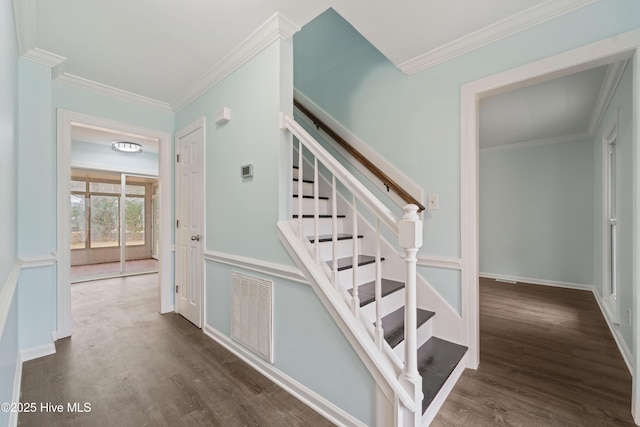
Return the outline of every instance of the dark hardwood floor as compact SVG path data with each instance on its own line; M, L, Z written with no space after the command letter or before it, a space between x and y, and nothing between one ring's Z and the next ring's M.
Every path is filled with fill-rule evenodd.
M57 354L24 363L21 402L36 402L38 412L19 414L19 426L327 426L331 423L237 358L180 316L175 314L158 315L158 297L157 274L151 274L76 284L72 286L73 336L56 342ZM47 402L64 405L65 413L48 413L40 411L40 405ZM90 403L90 412L67 413L67 403Z
M578 427L599 426L634 426L631 414L631 377L591 292L524 284L507 284L481 278L480 293L480 365L478 371L466 370L431 426L574 426Z

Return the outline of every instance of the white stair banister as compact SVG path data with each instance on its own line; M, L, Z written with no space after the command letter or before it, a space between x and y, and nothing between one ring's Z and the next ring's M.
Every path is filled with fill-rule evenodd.
M422 244L422 222L417 214L418 206L410 204L404 207L405 212L399 223L399 242L405 253L406 272L405 283L405 308L404 333L405 355L404 366L401 377L406 380L411 390L408 390L415 400L416 404L414 414L416 423L421 413L420 403L422 399L422 380L417 368L417 336L416 275L417 253Z
M397 416L403 419L402 426L417 426L421 424L422 410L422 379L417 368L417 322L416 275L417 253L422 244L422 222L418 215L418 206L411 204L404 207L404 216L400 219L290 116L281 114L281 128L289 131L299 140L298 167L298 241L310 249L305 256L311 255L314 260L311 264L305 263L305 268L309 275L323 275L331 290L342 290L343 294L336 294L343 304L335 302L331 305L347 322L366 322L367 316L361 315L360 300L358 289L360 250L358 239L358 210L367 209L375 216L374 294L375 308L374 319L368 320L366 332L356 334L363 350L375 357L371 359L385 379L385 383L391 389ZM404 360L389 356L391 349L384 340L382 299L381 248L381 224L389 228L399 239L399 244L405 251L406 274L405 281ZM339 284L337 242L338 244L337 181L352 195L351 207L352 279L351 297ZM321 260L319 248L319 225L320 217L326 218L326 208L320 216L319 176L318 171L321 164L331 175L331 261L327 255ZM313 207L313 237L303 235L302 212L303 147L314 158L310 160L314 168ZM370 277L372 267L363 267L362 277ZM309 238L313 238L313 246L308 245ZM345 317L344 309L348 310L349 315ZM339 232L347 234L348 229ZM321 283L320 279L313 283Z

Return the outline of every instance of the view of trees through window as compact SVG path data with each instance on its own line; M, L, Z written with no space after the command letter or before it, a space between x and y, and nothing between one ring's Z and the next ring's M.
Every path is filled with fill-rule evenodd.
M97 181L89 179L85 180L73 179L71 186L71 249L80 249L114 247L120 247L120 211L121 183ZM146 185L126 184L125 209L126 246L145 245L145 205Z

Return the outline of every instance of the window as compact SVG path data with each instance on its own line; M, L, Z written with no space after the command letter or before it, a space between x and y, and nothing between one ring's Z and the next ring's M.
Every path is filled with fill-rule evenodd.
M71 249L79 249L121 247L120 221L120 204L122 187L119 182L89 178L73 178L71 184ZM145 209L147 193L147 185L141 184L127 184L125 188L126 192L125 203L125 222L126 246L144 246L146 241L145 224Z

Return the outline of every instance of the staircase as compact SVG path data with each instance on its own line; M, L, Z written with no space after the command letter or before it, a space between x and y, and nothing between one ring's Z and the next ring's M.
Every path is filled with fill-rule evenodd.
M293 168L293 207L292 220L279 222L280 237L287 249L345 333L357 341L356 349L383 391L392 409L385 419L378 421L378 425L412 426L429 424L464 368L461 362L468 348L435 336L433 324L438 313L416 306L416 254L422 238L422 229L415 204L406 206L403 218L399 220L334 159L294 121L290 117L287 128L300 140ZM400 245L406 250L403 257L382 236L380 228L384 225L399 236ZM326 167L320 173L319 160ZM375 226L369 223L373 216ZM337 181L343 183L339 189Z

